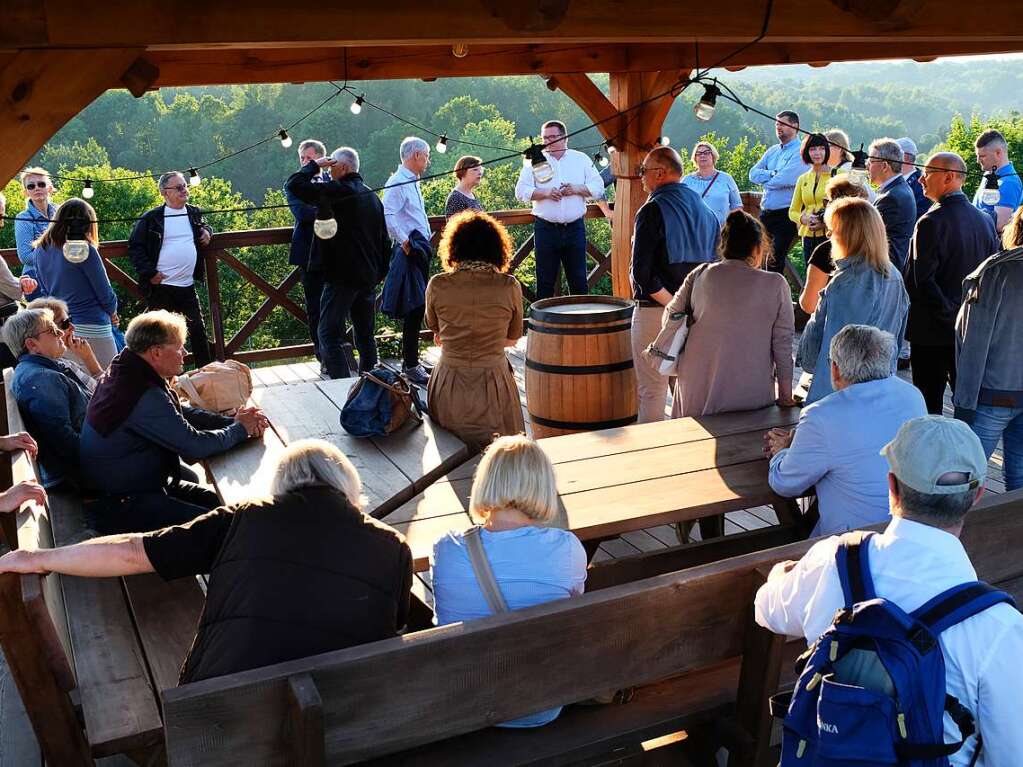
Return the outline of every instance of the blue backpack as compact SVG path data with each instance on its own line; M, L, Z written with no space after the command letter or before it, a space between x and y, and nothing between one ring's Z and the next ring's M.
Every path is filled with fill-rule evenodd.
M377 367L371 372L362 373L359 380L352 387L339 416L341 426L350 434L361 437L384 436L398 430L410 419L420 426L426 408L419 396L418 389L403 375L382 367Z
M864 767L868 765L899 765L903 767L948 767L950 755L956 753L975 731L973 716L955 697L947 694L944 658L938 638L942 631L996 604L1014 602L1009 595L981 582L963 583L938 595L910 614L875 593L869 567L867 542L873 533L846 534L837 552L837 565L845 600L833 623L799 661L805 663L785 712L780 767ZM946 710L960 730L959 742L945 744L943 718ZM772 714L780 710L789 695L772 698ZM980 754L979 741L971 765Z

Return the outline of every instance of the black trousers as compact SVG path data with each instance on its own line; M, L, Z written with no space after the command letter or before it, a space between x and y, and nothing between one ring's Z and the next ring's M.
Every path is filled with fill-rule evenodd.
M307 321L314 350L315 356L322 361L318 329L321 311L321 302L324 285L324 277L321 271L309 271L300 267L301 281L303 286L307 316Z
M403 365L408 368L414 367L419 364L419 335L425 315L425 305L407 314L403 321L402 345Z
M923 394L929 414L941 415L943 411L944 394L947 383L955 393L956 378L955 345L943 346L928 346L912 342L911 347L912 382Z
M213 361L201 310L194 285L185 287L159 284L151 286L151 291L147 299L147 310L165 310L182 314L186 319L189 340L196 367L200 367Z
M189 481L183 480L157 490L122 496L107 496L85 503L84 510L87 521L98 532L105 535L121 533L154 531L169 526L184 524L220 505L219 497L213 491Z
M796 224L788 217L788 209L777 209L773 210L761 210L760 219L763 224L772 243L773 257L767 265L768 270L783 274L789 250L797 235L798 230Z
M322 359L332 379L347 378L353 375L342 346L345 336L346 316L351 318L353 335L359 354L359 372L368 372L376 366L378 361L374 332L376 294L374 288L358 288L327 282L323 289L319 330Z

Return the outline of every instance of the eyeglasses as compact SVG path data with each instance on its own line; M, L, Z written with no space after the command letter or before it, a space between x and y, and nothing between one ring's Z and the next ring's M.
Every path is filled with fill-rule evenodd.
M172 190L176 191L180 193L187 190L187 186L183 184L181 184L174 186L167 186L163 188L166 190Z
M714 154L709 150L699 150L695 152L695 156L699 157L700 156L708 156Z
M61 330L54 324L50 324L50 325L37 333L27 337L38 339L41 335L51 334L55 337L59 338L62 334Z
M25 184L25 189L31 191L37 188L44 189L48 188L48 183L45 181L38 182L29 182Z
M665 168L657 166L647 166L644 164L638 165L637 171L638 171L637 175L641 176L646 174L649 171L658 171L656 170L664 171Z
M68 331L72 326L72 322L69 317L65 317L64 319L59 322L55 323L58 328L62 331Z

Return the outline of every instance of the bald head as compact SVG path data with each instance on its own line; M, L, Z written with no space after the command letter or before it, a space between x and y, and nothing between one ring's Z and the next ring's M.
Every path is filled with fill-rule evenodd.
M684 168L683 162L677 151L670 147L664 146L659 146L650 151L643 162L642 182L647 192L652 192L664 184L679 182Z
M966 163L958 154L950 152L941 152L933 155L926 161L921 180L925 195L931 200L936 201L948 194L960 191L964 182L967 169Z

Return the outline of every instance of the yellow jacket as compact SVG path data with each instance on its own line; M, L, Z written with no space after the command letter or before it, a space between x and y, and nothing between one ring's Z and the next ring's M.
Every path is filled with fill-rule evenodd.
M799 237L824 236L823 226L818 230L812 230L800 222L801 215L805 212L813 212L823 210L824 206L825 191L830 178L827 174L819 175L812 169L798 177L794 190L789 210L789 218L799 226ZM837 174L833 169L831 175Z

